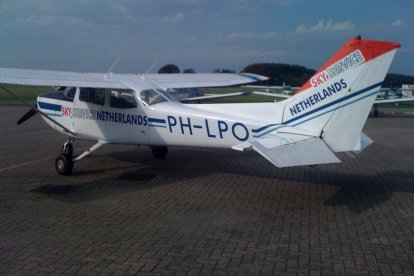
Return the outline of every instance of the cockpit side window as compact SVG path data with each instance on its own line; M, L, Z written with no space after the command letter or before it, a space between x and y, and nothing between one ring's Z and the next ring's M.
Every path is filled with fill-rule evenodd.
M129 90L111 90L110 97L110 105L111 107L124 109L135 108L137 107L137 103L135 99L135 95L133 91Z
M148 106L153 105L164 102L172 101L173 100L161 91L160 90L148 89L149 90L144 90L140 93L140 97L143 103L144 103Z
M73 88L67 89L65 90L64 94L66 98L72 100L73 102L75 95L76 91L76 87L71 87Z
M103 106L105 103L105 89L95 88L80 88L79 100L86 102L95 104Z
M152 89L148 89L141 92L141 99L148 107L148 105L152 105L168 101L169 100L156 90Z

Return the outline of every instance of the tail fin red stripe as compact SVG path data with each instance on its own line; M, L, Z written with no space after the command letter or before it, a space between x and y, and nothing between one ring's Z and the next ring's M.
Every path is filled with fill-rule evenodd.
M311 87L315 87L327 80L329 78L329 74L325 70L332 65L350 55L359 49L359 52L355 53L353 58L361 61L366 62L371 60L396 48L400 47L400 43L371 40L363 40L359 37L354 37L349 40L308 80L296 93L297 94ZM359 55L362 54L362 57Z

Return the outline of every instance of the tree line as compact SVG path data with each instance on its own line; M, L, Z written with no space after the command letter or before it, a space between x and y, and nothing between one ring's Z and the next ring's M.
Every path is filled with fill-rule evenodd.
M269 80L260 82L261 85L271 85L280 86L284 84L292 86L302 86L316 71L303 66L277 63L254 63L245 67L241 72L248 73L253 73L269 77ZM402 84L414 84L414 76L389 73L387 74L382 86L388 88L398 88L402 86ZM167 64L159 69L158 73L181 73L181 71L177 65L173 64ZM235 73L235 71L227 68L218 68L213 70L213 73ZM195 73L195 69L189 68L183 70L183 73Z

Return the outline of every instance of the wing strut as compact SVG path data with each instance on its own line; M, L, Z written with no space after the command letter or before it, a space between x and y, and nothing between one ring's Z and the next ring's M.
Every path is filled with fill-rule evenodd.
M94 151L99 148L106 143L102 141L98 141L97 143L85 151L85 152L73 159L73 162L76 162L82 159Z
M48 120L52 122L64 130L67 134L71 134L72 136L76 136L76 134L70 130L59 123L55 120L51 118L46 114L41 111L34 105L25 100L21 97L12 91L5 87L1 85L0 84L0 88L1 88L8 93L15 97L23 103L31 108L31 114L32 116L33 112L38 113L42 116ZM26 119L26 115L25 114L24 119L22 117L19 121L21 123L25 120L28 119L28 116Z

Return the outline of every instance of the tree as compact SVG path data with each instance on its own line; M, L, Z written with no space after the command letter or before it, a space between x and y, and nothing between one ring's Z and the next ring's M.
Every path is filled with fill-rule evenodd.
M169 64L165 65L159 69L158 73L160 74L171 73L179 73L181 72L178 66L174 64Z
M214 69L213 72L214 73L235 73L235 71L233 70L228 69L224 69L216 68L218 69Z
M184 70L183 73L195 73L195 70L191 68L188 68Z
M403 85L401 84L413 84L414 82L414 76L410 76L398 74L388 73L390 74L387 74L384 81L382 85L383 87L392 88L399 88Z
M253 73L269 77L269 80L264 82L263 84L270 85L283 85L284 82L286 85L297 86L302 86L316 71L302 66L296 65L283 64L275 63L257 63L249 65L242 70L242 72L249 73Z

